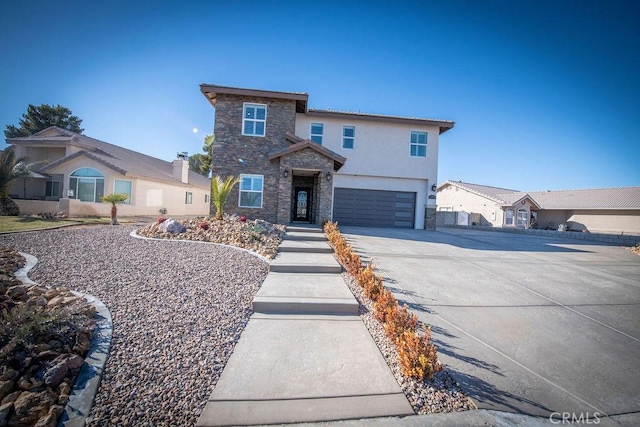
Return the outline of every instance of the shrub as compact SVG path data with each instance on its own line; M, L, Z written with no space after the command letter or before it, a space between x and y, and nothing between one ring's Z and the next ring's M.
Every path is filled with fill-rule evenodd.
M396 343L400 368L403 375L421 380L425 378L429 379L433 377L434 372L440 371L442 368L437 359L437 348L431 342L431 328L425 328L423 336L416 332L405 331L398 339Z
M380 294L377 300L374 304L374 314L377 319L382 323L386 322L388 316L393 316L393 311L398 309L398 304L396 299L392 292L386 289L383 289Z
M165 217L158 217L156 222L158 223L156 224L160 224L166 221L168 219Z
M400 307L402 308L397 307L391 310L387 309L387 314L385 317L384 329L387 336L393 343L397 343L398 338L405 332L415 332L416 325L418 320L417 316L409 311L406 305Z

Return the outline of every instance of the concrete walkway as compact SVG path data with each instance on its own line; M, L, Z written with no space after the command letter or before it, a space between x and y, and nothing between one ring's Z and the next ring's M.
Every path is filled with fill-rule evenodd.
M334 257L321 228L289 227L264 283L253 301L254 314L250 319L198 421L198 426L253 425L327 421L410 415L414 413L369 333L358 315L358 304L340 275L341 267Z

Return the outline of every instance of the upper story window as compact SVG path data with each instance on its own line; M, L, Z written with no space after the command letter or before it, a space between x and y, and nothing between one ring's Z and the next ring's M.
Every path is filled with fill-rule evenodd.
M240 176L241 180L240 182L239 207L254 208L262 208L263 184L263 175L243 175Z
M323 124L321 123L311 123L310 128L310 140L319 144L322 145L323 133Z
M243 103L243 130L241 134L251 136L265 136L266 120L267 106L264 104Z
M69 180L69 188L73 194L68 197L78 199L84 202L91 202L98 203L102 202L100 198L104 195L104 175L96 169L90 168L81 168L71 173Z
M347 125L343 126L343 135L342 148L345 149L352 149L354 148L355 136L355 126L345 126Z
M411 140L410 155L413 157L427 157L427 132L411 131Z

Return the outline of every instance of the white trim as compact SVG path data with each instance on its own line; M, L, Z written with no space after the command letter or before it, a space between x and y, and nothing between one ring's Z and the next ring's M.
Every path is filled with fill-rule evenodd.
M355 138L356 130L356 126L354 125L343 125L342 128L342 141L341 145L342 149L351 150L355 149L355 142L356 136ZM353 129L353 137L349 137L345 136L345 131L348 127ZM348 139L352 140L352 147L345 147L345 139Z
M410 157L419 158L427 158L428 144L428 132L426 131L416 131L412 130L411 132L410 130ZM419 142L414 142L413 143L412 138L414 134L424 134L425 136L425 143L423 144ZM420 147L425 147L425 155L423 156L418 154L419 148ZM415 145L416 149L416 155L412 154L412 149Z
M244 102L242 112L242 125L241 134L244 136L265 137L266 135L267 108L267 104L260 104L256 103ZM255 133L251 134L245 133L245 122L248 120L254 123L262 122L264 125L264 129L263 127L264 133L262 134L257 134ZM246 117L246 107L253 107L264 108L264 112L265 114L264 119L256 119L258 118L248 119ZM255 125L254 128L255 131Z
M105 185L105 177L103 173L99 170L95 168L91 167L83 167L75 169L69 176L69 183L68 187L71 188L71 179L76 179L76 185L74 189L74 199L79 201L83 203L102 203L102 202L97 195L97 180L102 180L103 192L104 197ZM93 201L84 201L79 198L78 186L80 179L93 180ZM80 176L74 176L72 175L81 169L90 169L94 170L100 174L100 177Z
M264 175L250 174L240 174L239 190L238 203L238 207L242 208L259 209L263 207L264 197ZM241 196L243 192L248 193L260 193L261 197L260 198L260 206L243 206L241 203L242 198ZM261 186L260 191L252 190L242 190L242 182L244 178L261 178Z
M311 122L310 125L309 130L310 128L309 135L310 135L309 139L319 144L320 145L322 145L322 141L324 136L324 123L316 122ZM315 126L320 126L321 128L321 133L313 133L313 127ZM320 138L320 142L314 141L313 140L314 135L315 137L319 136Z

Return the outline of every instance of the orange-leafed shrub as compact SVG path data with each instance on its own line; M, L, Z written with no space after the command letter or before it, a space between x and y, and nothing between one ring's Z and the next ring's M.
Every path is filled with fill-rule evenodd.
M385 289L381 291L381 292L377 300L374 304L374 315L380 322L384 323L388 316L392 316L394 311L398 309L398 304L396 299L392 292L388 291L389 290Z
M364 287L363 287L365 294L369 299L375 303L385 289L382 280L378 275L374 275L372 279L365 283Z
M442 368L437 359L437 348L431 342L430 331L430 327L425 329L423 336L416 332L405 331L398 339L396 343L401 371L403 375L421 380L425 377L429 379L433 377L434 372L440 371Z
M415 332L416 326L418 320L417 316L409 311L407 306L405 305L394 310L393 310L387 314L384 325L384 329L387 336L393 343L396 343L399 337L406 331L411 332Z

